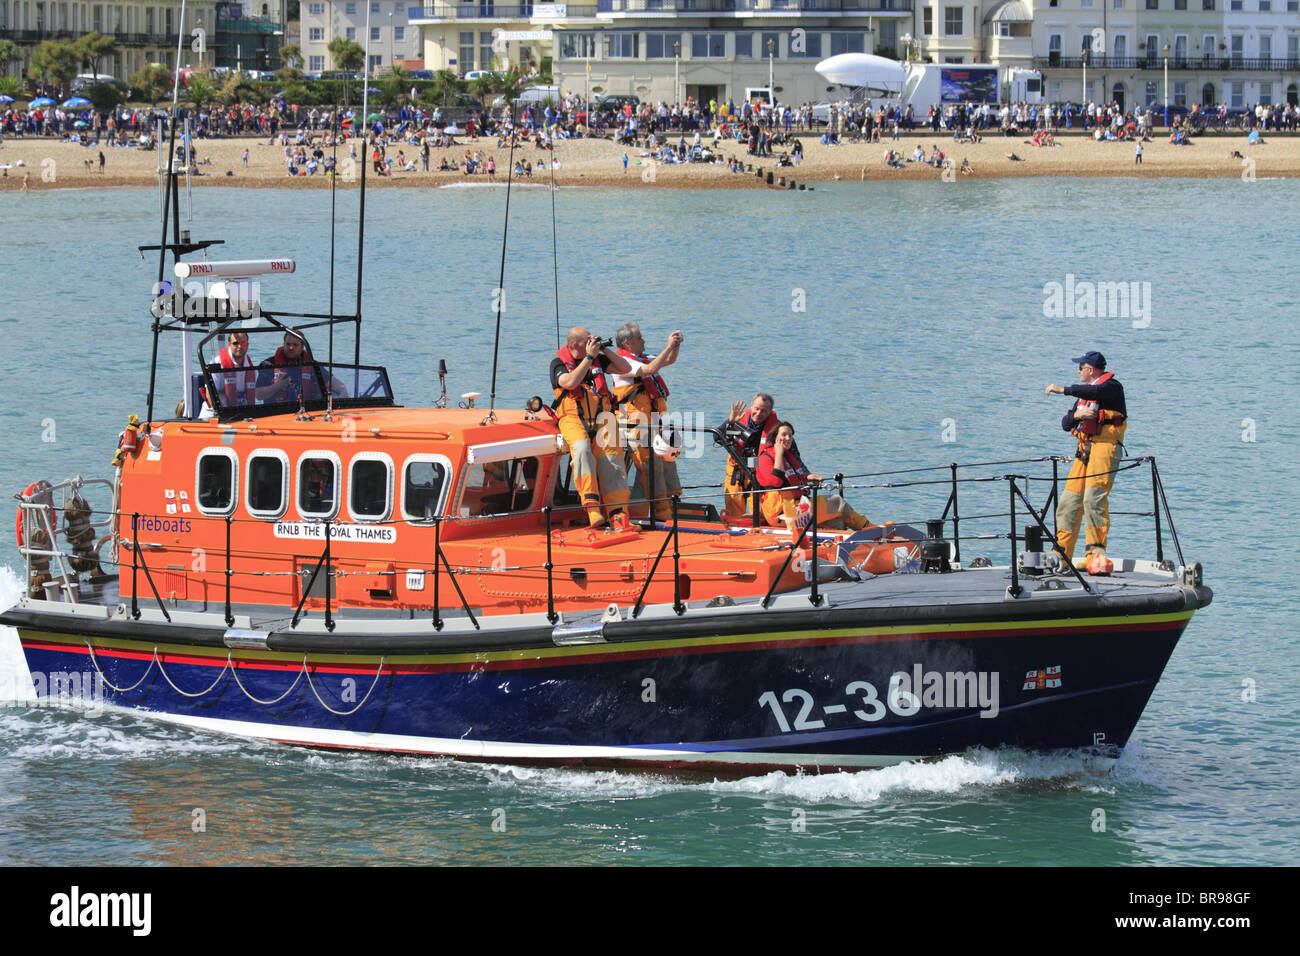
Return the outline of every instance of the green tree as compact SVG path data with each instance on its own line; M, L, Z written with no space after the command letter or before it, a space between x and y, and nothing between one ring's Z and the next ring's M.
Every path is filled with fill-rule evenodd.
M394 65L389 73L379 84L382 102L386 104L396 104L401 96L408 95L411 86L411 76L399 66Z
M22 97L24 93L24 85L21 79L17 77L5 76L0 76L0 94L8 95L17 99Z
M284 67L300 70L304 62L304 58L299 44L286 44L280 48L280 59Z
M15 43L9 39L0 38L0 75L6 74L9 63L17 58L17 48Z
M347 72L355 72L361 70L365 62L365 51L358 43L345 37L335 37L327 45L335 69Z
M83 64L88 68L88 72L98 75L100 71L100 64L104 58L111 57L117 52L117 45L114 38L102 35L97 32L90 32L74 41L74 46Z
M147 64L130 77L131 95L133 99L148 101L154 106L169 94L173 85L170 71L161 64Z
M216 94L216 100L223 105L231 105L237 103L249 103L260 104L265 98L258 86L239 74L232 74Z
M37 76L50 80L66 89L80 69L81 56L74 42L68 40L56 39L43 42L32 54L30 71Z
M81 90L81 95L90 100L95 109L101 112L108 112L121 105L126 99L126 92L117 82L102 82L89 85Z
M186 97L199 109L213 102L217 95L217 89L210 79L200 74L191 74L188 79Z

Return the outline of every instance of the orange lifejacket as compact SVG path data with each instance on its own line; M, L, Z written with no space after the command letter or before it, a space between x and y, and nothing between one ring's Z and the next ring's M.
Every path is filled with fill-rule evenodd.
M636 377L636 384L644 388L645 392L652 402L667 398L670 393L668 388L662 377L657 372L652 374ZM643 354L636 354L627 349L619 348L615 353L643 364L648 364L651 360ZM625 400L631 396L631 392L622 399Z
M244 365L236 366L227 346L220 350L218 357L221 366L226 369L241 368L245 370L242 375L224 376L224 390L228 404L232 406L238 404L237 390L241 377L246 392L255 389L257 378L256 368L246 353L244 357Z
M1083 408L1095 408L1097 412L1097 417L1093 419L1083 419L1077 421L1074 429L1077 435L1085 440L1100 434L1108 410L1101 409L1095 401L1079 398L1076 403L1075 410ZM1096 378L1091 384L1097 387L1112 378L1114 373L1106 372ZM1123 418L1118 412L1111 412L1113 419L1110 424L1122 424Z
M807 482L810 472L799 456L797 446L793 445L784 455L784 472L787 478L784 484L768 484L780 480L774 475L775 465L775 444L766 444L760 452L757 475L760 484L764 490L792 490L800 494L807 494Z
M566 390L556 387L556 398L561 399L565 394L580 403L589 390L600 401L608 401L612 403L613 397L598 358L593 360L585 379L574 388ZM575 360L567 345L557 350L556 354L569 372L573 372L581 362L581 356Z

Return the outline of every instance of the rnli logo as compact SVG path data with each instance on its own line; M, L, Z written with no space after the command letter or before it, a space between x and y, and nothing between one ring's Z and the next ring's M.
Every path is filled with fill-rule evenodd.
M1063 685L1062 666L1058 665L1041 669L1028 670L1021 688L1026 691L1059 688Z

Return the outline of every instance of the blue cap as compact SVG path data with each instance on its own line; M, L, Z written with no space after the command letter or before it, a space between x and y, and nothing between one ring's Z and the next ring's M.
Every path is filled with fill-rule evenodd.
M1088 351L1082 356L1071 360L1075 365L1087 364L1099 370L1104 370L1106 366L1106 361L1104 357L1100 352L1094 351Z

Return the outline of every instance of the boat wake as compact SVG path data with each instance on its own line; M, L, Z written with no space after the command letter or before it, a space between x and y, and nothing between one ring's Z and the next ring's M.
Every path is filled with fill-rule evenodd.
M0 706L18 702L33 701L36 697L32 680L20 643L16 629L8 626L0 626ZM23 592L20 575L11 566L0 567L0 607L9 607L17 603Z

